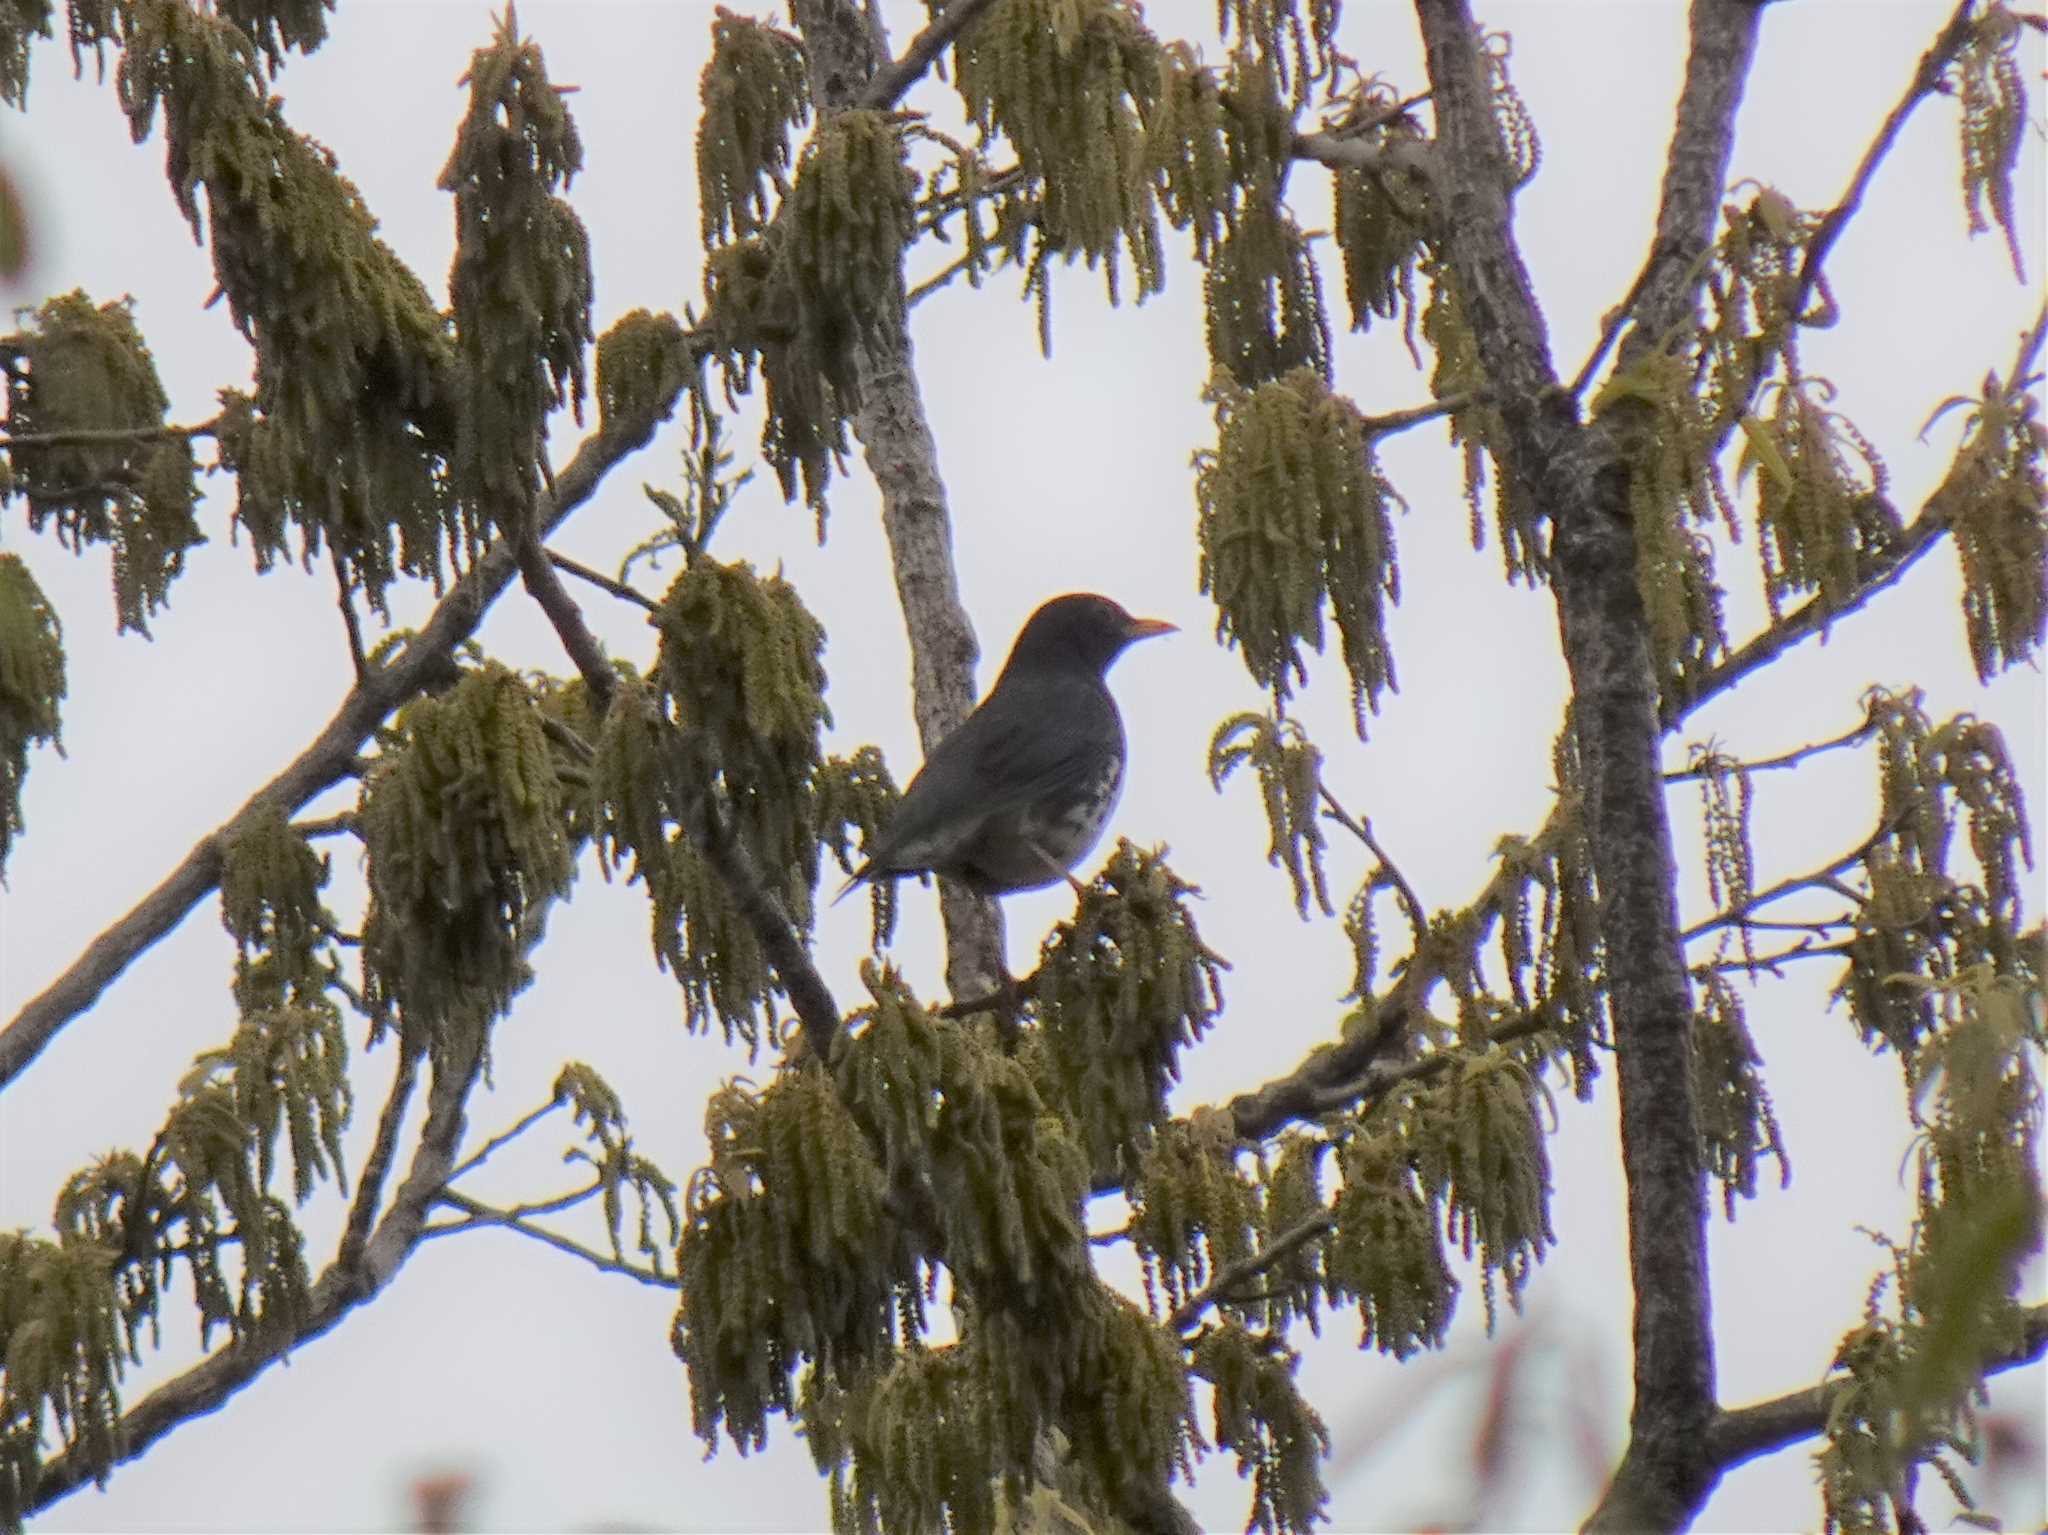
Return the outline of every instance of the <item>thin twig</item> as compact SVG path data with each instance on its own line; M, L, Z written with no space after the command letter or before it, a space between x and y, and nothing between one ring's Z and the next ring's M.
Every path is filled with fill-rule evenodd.
M125 428L82 428L18 434L0 434L0 449L138 445L146 442L181 438L210 437L216 434L218 424L216 420L191 426L159 425Z
M1777 976L1779 965L1803 959L1824 958L1846 959L1851 953L1848 943L1820 945L1810 938L1788 949L1755 957L1721 959L1693 969L1693 974L1753 974L1760 971Z
M492 1226L511 1230L592 1265L603 1272L628 1277L650 1286L673 1290L680 1288L680 1281L674 1276L611 1258L507 1211L501 1211L448 1189L437 1196L439 1202L464 1211L465 1220L427 1226L422 1233L422 1241Z
M544 1117L563 1106L563 1099L551 1099L523 1116L506 1130L486 1141L479 1149L450 1172L448 1182L453 1183L483 1164L489 1157L532 1127Z
M609 593L614 596L638 605L650 613L660 613L661 604L622 581L617 580L549 548L544 551L549 562L559 570Z
M1830 739L1802 746L1775 757L1748 762L1725 762L1719 769L1724 772L1752 773L1793 768L1813 756L1861 743L1876 730L1876 719L1867 713L1863 720L1846 732ZM1664 773L1664 782L1671 784L1701 779L1711 776L1711 769L1705 765Z
M353 605L344 556L338 548L331 548L331 561L336 580L339 606L343 618L355 679L359 686L368 678L369 668L358 618Z
M972 270L981 262L988 259L988 252L970 249L930 278L910 289L905 300L907 307L915 307L925 299L951 283L955 278Z
M523 1219L558 1213L589 1201L604 1191L606 1182L600 1177L589 1184L550 1199L520 1203L510 1208L507 1214Z
M1428 943L1427 911L1411 884L1374 836L1368 820L1352 816L1325 785L1319 783L1318 790L1325 807L1325 815L1351 833L1378 859L1382 870L1387 874L1408 916L1418 950Z
M1906 90L1885 119L1842 196L1817 226L1806 248L1792 302L1787 311L1794 326L1804 314L1821 279L1822 267L1836 242L1858 209L1874 176L1895 143L1910 115L1926 98L1941 91L1944 73L1971 35L1974 0L1961 0L1918 64ZM1768 351L1756 370L1758 379L1769 366Z
M334 1261L337 1267L350 1270L356 1264L373 1227L386 1178L396 1151L398 1136L417 1081L420 1052L400 1042L396 1045L397 1059L392 1087L381 1111L371 1147Z
M1762 891L1754 893L1739 904L1706 918L1681 933L1682 942L1690 942L1720 928L1745 925L1751 913L1788 896L1823 884L1863 861L1879 843L1897 828L1888 821L1856 847L1824 867L1782 880Z
M1473 390L1435 400L1423 405L1381 415L1362 417L1358 424L1366 436L1372 438L1384 437L1485 403L1486 391Z
M1210 1283L1191 1295L1168 1316L1167 1326L1175 1332L1185 1332L1212 1304L1226 1300L1233 1289L1247 1281L1258 1277L1303 1247L1329 1233L1335 1227L1335 1216L1327 1210L1305 1218L1259 1251L1219 1269Z
M353 835L359 833L359 820L357 814L351 811L338 813L332 816L295 822L291 823L291 830L300 837L311 840L340 835Z

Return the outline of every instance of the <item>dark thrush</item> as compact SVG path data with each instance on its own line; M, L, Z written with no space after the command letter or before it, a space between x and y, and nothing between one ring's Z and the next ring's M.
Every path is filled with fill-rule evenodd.
M1104 677L1109 666L1133 641L1173 631L1171 623L1133 617L1114 601L1093 594L1070 594L1047 601L1027 620L991 693L929 755L863 864L838 894L842 897L858 883L929 872L954 880L985 897L1042 888L1062 879L1097 843L1118 798L1126 758L1125 731Z

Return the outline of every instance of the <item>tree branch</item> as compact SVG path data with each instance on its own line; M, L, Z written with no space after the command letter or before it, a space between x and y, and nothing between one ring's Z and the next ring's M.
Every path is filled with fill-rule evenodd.
M1794 893L1826 885L1836 877L1863 860L1893 828L1889 826L1882 826L1859 846L1827 865L1806 874L1786 878L1760 892L1755 893L1739 904L1705 919L1684 930L1681 936L1682 941L1690 942L1720 928L1742 924L1750 913Z
M518 518L516 553L524 585L548 619L589 691L594 712L601 716L608 709L616 689L618 677L598 641L585 622L578 604L570 597L543 546L538 523L539 507L528 507Z
M1325 815L1348 831L1372 853L1390 880L1406 912L1417 952L1427 945L1428 938L1427 911L1413 887L1374 836L1369 821L1353 817L1325 785L1318 784L1318 793L1325 807Z
M1384 437L1469 408L1485 401L1484 391L1470 391L1435 400L1423 405L1381 415L1361 417L1359 424L1367 438Z
M1762 7L1749 0L1694 0L1690 10L1688 60L1663 182L1655 236L1646 264L1630 290L1635 298L1623 308L1622 321L1634 320L1635 329L1622 344L1623 365L1644 349L1660 347L1695 307L1720 214L1731 157L1737 112L1753 56Z
M885 110L894 106L966 27L992 7L996 0L950 0L944 9L913 39L899 58L876 69L857 98L857 106L870 110Z
M1723 771L1750 773L1793 768L1814 756L1860 743L1869 737L1875 728L1875 720L1867 711L1864 719L1849 730L1833 738L1804 745L1774 757L1746 762L1728 762L1723 765ZM1665 773L1664 780L1667 784L1695 781L1712 775L1709 766L1699 766Z
M459 1164L450 1173L447 1181L451 1184L480 1166L496 1152L531 1128L543 1118L564 1106L564 1100L554 1097L523 1116L507 1129L486 1141L478 1150Z
M1967 442L1959 448L1947 474L1923 504L1921 512L1890 545L1881 563L1838 605L1831 608L1818 596L1774 623L1702 674L1688 695L1670 700L1665 709L1665 730L1674 729L1687 716L1765 666L1796 643L1815 634L1825 633L1833 623L1860 610L1870 599L1898 582L1950 529L1949 503L1963 493L1976 444ZM2048 337L2048 305L2044 305L2032 327L2022 336L2005 383L2008 398L2025 394L2025 384Z
M480 1072L484 1035L480 1029L466 1047L456 1046L435 1066L427 1116L407 1175L386 1214L360 1243L345 1237L342 1251L311 1287L305 1311L290 1324L268 1332L246 1334L142 1398L121 1417L113 1438L120 1447L113 1464L131 1462L183 1423L216 1410L293 1349L328 1332L357 1306L371 1299L389 1283L419 1243L429 1209L445 1181L462 1134L467 1096ZM25 1508L29 1514L38 1512L107 1472L76 1453L65 1453L44 1464ZM375 1181L367 1173L355 1209L361 1211ZM392 1107L402 1095L395 1090L384 1119L393 1120Z
M1825 1432L1834 1399L1849 1384L1845 1381L1831 1381L1821 1385L1716 1415L1708 1434L1708 1453L1723 1470ZM1983 1372L1986 1377L2036 1362L2048 1353L2048 1305L2037 1305L2023 1311L2022 1338L2012 1347L1984 1360Z
M1794 298L1787 311L1795 325L1806 312L1831 250L1856 212L1879 167L1892 148L1911 113L1929 96L1942 90L1942 76L1971 35L1974 0L1961 0L1920 61L1903 95L1885 119L1836 205L1825 215L1809 240L1799 272ZM1768 350L1754 373L1759 380L1770 364Z
M947 495L938 469L937 449L915 375L908 321L901 316L858 340L852 349L859 396L852 423L881 496L883 524L912 658L913 707L922 748L928 754L970 713L975 703L974 672L979 646L959 591ZM872 104L866 95L878 75L873 36L849 0L795 0L792 12L806 44L819 110L829 113ZM998 992L1007 971L1000 907L943 879L939 887L948 951L947 985L954 998ZM966 24L967 0L956 0L945 15Z
M218 421L209 421L192 426L158 425L124 428L82 428L19 434L0 434L0 449L138 445L147 442L183 438L210 437L216 434Z
M417 1080L420 1052L399 1042L396 1046L397 1060L392 1087L381 1111L373 1140L337 1251L336 1264L347 1269L357 1263L373 1229L386 1180L396 1154L399 1135Z
M545 550L547 559L557 569L626 601L633 603L651 613L660 612L660 604L635 588L552 550Z
M466 1220L424 1228L422 1241L489 1226L511 1230L585 1262L606 1273L632 1278L643 1284L673 1290L681 1287L676 1277L611 1258L531 1222L517 1212L499 1210L451 1190L443 1190L437 1201L464 1211Z
M218 884L225 845L250 820L275 808L289 816L350 773L362 745L396 708L448 673L454 648L473 634L485 612L509 584L517 566L510 540L499 540L434 608L432 615L392 660L361 678L314 741L276 777L256 792L228 822L201 838L159 886L97 936L63 974L27 1003L0 1033L0 1091L16 1079L67 1023L92 1006L129 964L179 924ZM672 411L676 395L669 393L645 419L609 421L584 443L560 476L542 511L543 529L552 529L583 505L615 464L650 440L656 425Z
M1186 1332L1210 1306L1229 1297L1230 1291L1263 1274L1295 1252L1334 1229L1336 1217L1326 1210L1306 1218L1279 1236L1271 1239L1264 1248L1218 1270L1209 1284L1188 1297L1167 1319L1166 1326L1177 1332Z
M369 670L359 620L353 605L344 557L338 548L330 547L331 561L336 580L338 605L344 624L354 676L359 686L366 678Z

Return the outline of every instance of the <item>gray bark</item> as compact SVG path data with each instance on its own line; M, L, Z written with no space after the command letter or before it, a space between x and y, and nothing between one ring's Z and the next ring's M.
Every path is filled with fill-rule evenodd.
M1691 1001L1676 911L1676 872L1661 773L1658 701L1629 518L1625 439L1581 424L1576 399L1560 385L1530 282L1512 237L1509 180L1475 43L1476 27L1464 0L1417 0L1443 152L1436 158L1442 241L1506 431L1503 472L1535 499L1552 532L1551 568L1582 768L1616 1052L1630 1230L1635 1392L1628 1451L1589 1528L1677 1530L1689 1524L1719 1479L1707 1433L1717 1411L1706 1240L1707 1205L1691 1064ZM1697 300L1699 254L1709 243L1725 177L1736 107L1754 40L1758 7L1740 0L1695 0L1692 47L1650 267L1640 284L1639 337L1661 336Z
M881 495L883 522L912 657L913 711L926 755L973 710L978 644L961 596L953 557L952 526L934 440L915 374L907 315L901 315L856 345L854 359L860 395L852 422ZM793 12L810 60L814 95L821 114L893 103L908 82L886 64L882 40L860 8L843 0L795 0ZM947 940L947 986L955 999L985 996L997 991L1007 976L1002 916L998 904L942 881L941 905Z

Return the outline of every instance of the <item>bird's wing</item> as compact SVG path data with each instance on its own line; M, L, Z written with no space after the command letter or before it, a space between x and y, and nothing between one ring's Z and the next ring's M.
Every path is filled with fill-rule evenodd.
M1070 788L1078 792L1098 778L1105 762L1121 746L1121 725L1107 691L1059 692L1057 714L1044 706L1027 683L1019 699L1000 711L989 711L986 702L941 742L913 779L868 863L874 873L918 870L969 840L987 821Z

